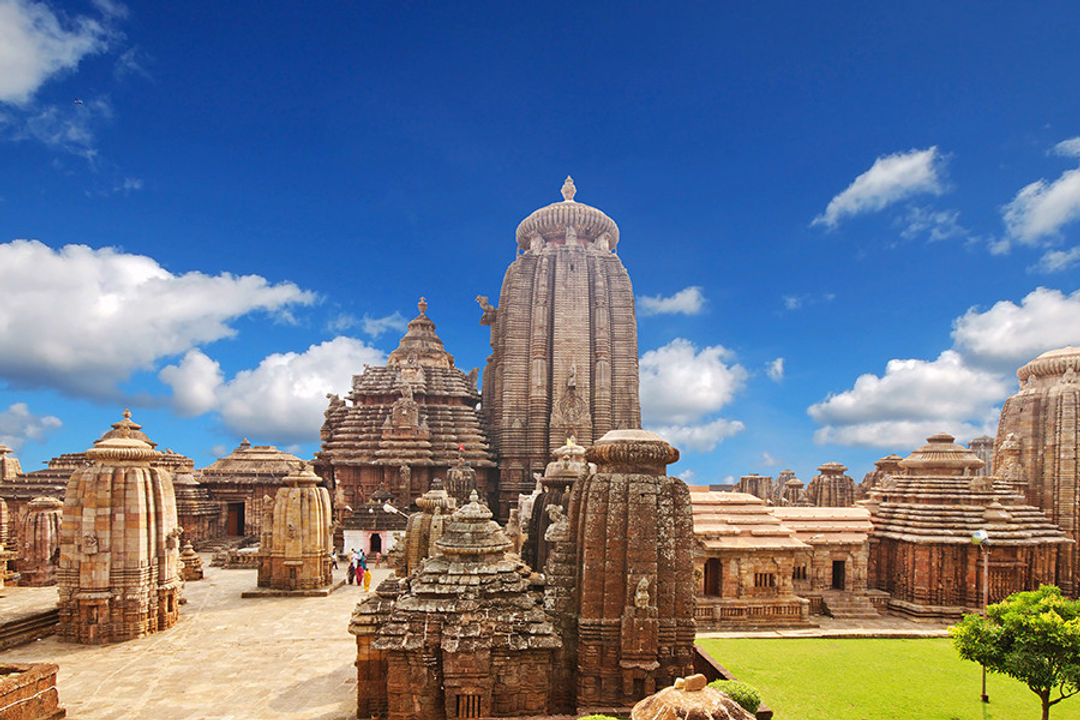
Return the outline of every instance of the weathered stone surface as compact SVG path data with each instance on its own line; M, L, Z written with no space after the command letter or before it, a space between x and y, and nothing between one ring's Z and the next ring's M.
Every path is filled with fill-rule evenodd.
M59 697L56 684L58 665L46 663L35 663L31 664L0 664L0 716L6 720L59 720L66 717L66 711L59 707Z
M827 462L818 467L819 474L812 479L805 489L805 502L809 505L821 507L841 507L854 505L855 486L853 481L846 473L847 468L839 462Z
M1073 540L1080 540L1080 348L1066 347L1044 353L1017 370L1020 387L1018 392L1006 400L1001 413L995 444L995 474L1017 485L1029 503L1043 510ZM1080 552L1076 543L1061 547L1058 582L1065 591L1073 595L1080 593Z
M1057 548L1069 542L1062 530L1040 510L1026 504L1000 477L976 475L983 462L966 448L954 444L951 435L943 433L928 438L928 443L900 462L901 474L885 478L871 490L865 504L871 513L869 578L872 587L891 593L890 609L921 615L954 616L982 607L980 550L970 540L976 530L986 530L991 539L989 584L990 602L997 602L1016 591L1033 589L1044 583L1055 583Z
M771 476L764 476L754 473L741 476L736 486L735 491L739 493L743 493L753 495L763 500L771 501L776 493L776 486Z
M586 448L576 443L576 438L570 438L552 453L552 460L546 467L543 476L537 476L541 491L528 507L530 515L524 519L523 532L524 536L521 557L530 567L540 570L544 568L551 543L545 541L545 534L553 521L554 506L558 506L559 516L564 516L568 509L570 492L577 481L583 474L595 471L595 466L590 466L585 460Z
M125 411L123 418L85 453L91 465L77 469L71 476L65 496L61 529L61 551L57 578L59 586L59 635L67 640L93 645L131 639L173 626L178 618L180 588L177 514L169 471L150 465L158 455L139 426L130 420L130 412Z
M863 480L856 488L856 499L860 500L866 497L870 490L875 487L886 478L900 473L900 462L904 459L893 453L882 458L875 462L875 469L869 472L865 475Z
M197 581L202 579L204 575L202 563L200 556L196 553L192 544L189 542L184 546L180 556L181 566L181 577L186 582Z
M29 503L23 533L23 548L18 565L21 575L20 584L32 586L44 586L56 584L56 569L59 558L61 521L63 505L62 501L51 497L37 497Z
M297 591L325 588L331 584L332 519L329 494L326 488L317 486L319 478L308 466L286 476L274 499L271 513L272 523L263 530L259 554L258 586L280 590Z
M630 716L632 720L753 720L755 716L744 709L721 691L707 686L705 676L700 674L677 679L672 687L668 687L638 702L633 708Z
M344 540L342 548L347 551L352 549L363 550L368 557L373 559L397 549L398 538L403 535L407 527L407 518L397 512L386 512L385 504L394 500L392 494L383 487L372 494L368 501L358 507L347 517L341 525Z
M427 313L427 302L421 299L419 315L409 322L408 329L384 367L365 367L362 373L353 376L352 389L345 399L331 394L322 429L322 446L316 457L315 468L332 489L338 522L345 518L344 506L356 508L364 504L377 489L388 489L397 507L407 508L415 498L428 490L435 477L446 479L450 493L462 501L475 488L483 498L494 490L495 462L488 436L476 407L481 399L476 386L476 370L468 375L455 367L453 356L446 352Z
M991 437L984 435L973 439L967 444L971 452L984 462L984 466L977 471L977 474L984 475L994 475L994 469L993 460L995 439Z
M381 585L376 594L356 607L349 628L358 638L358 717L368 717L385 710L387 718L507 717L548 714L552 652L562 646L551 617L541 606L542 579L507 551L511 544L474 492L469 503L449 516L434 557L426 559L408 579Z
M456 507L456 501L448 495L440 480L436 479L429 490L415 501L420 510L409 517L406 526L403 552L399 553L396 568L397 574L405 578L421 566L422 561L434 554L435 544L442 535L446 520Z
M258 536L270 521L269 511L273 508L263 503L264 496L274 497L281 487L286 476L303 468L306 462L271 445L253 445L245 438L229 455L198 471L197 479L221 509L213 533L213 537L232 536Z
M691 670L694 632L693 523L689 492L682 480L664 475L666 465L678 460L678 452L655 434L641 430L612 430L586 451L586 460L596 464L597 471L576 483L571 493L566 548L555 547L575 562L577 582L575 589L576 642L567 655L572 667L576 667L575 702L577 709L593 707L626 707Z
M640 426L637 338L633 292L627 272L614 251L620 237L617 225L601 211L573 200L575 190L569 177L564 187L564 201L537 210L520 223L517 230L518 256L508 269L502 285L498 309L490 305L486 296L477 299L484 311L480 322L491 327L492 353L484 370L482 411L499 457L498 518L506 519L519 494L531 491L534 473L541 473L552 451L572 435L586 447L610 429Z
M202 546L224 534L225 527L222 520L223 504L213 499L208 489L195 478L194 463L191 459L167 450L169 460L173 461L172 476L177 505L178 520L183 531L183 541L196 546Z

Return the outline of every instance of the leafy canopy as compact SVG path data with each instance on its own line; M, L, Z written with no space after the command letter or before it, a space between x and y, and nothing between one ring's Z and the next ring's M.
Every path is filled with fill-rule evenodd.
M1057 587L1043 585L1039 590L1015 593L1003 601L988 607L986 619L980 615L966 615L961 622L950 628L950 635L961 658L979 663L991 672L1003 674L1023 682L1043 701L1043 718L1047 718L1051 706L1080 692L1080 601L1065 599Z

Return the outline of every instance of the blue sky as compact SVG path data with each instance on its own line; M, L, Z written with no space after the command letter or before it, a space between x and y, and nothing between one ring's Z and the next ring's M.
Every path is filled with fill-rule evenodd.
M1080 9L1069 3L862 4L753 3L633 4L211 3L65 3L0 0L0 435L30 470L59 452L85 449L128 406L154 439L205 464L246 437L311 456L328 392L344 392L352 375L393 348L420 295L460 368L482 366L490 348L475 296L497 297L521 218L556 199L565 175L574 176L580 201L599 207L621 226L620 254L638 294L644 418L684 452L672 471L701 482L791 467L806 481L823 461L843 461L857 479L887 452L907 453L932 431L948 430L964 440L993 428L1018 366L1046 349L1080 342L1080 95L1076 87Z

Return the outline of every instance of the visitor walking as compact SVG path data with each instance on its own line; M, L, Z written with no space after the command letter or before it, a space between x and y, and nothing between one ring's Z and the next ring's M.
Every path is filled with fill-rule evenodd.
M363 584L365 592L369 591L372 575L371 571L365 568L362 570L363 574Z
M347 583L351 585L354 581L354 579L360 581L357 576L358 560L358 556L355 548L350 550L348 557L349 559L349 564L347 572Z

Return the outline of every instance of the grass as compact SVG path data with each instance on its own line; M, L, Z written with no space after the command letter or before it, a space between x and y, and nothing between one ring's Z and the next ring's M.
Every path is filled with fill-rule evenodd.
M988 705L980 702L981 680L979 665L959 659L949 639L701 639L697 642L741 680L756 686L779 720L1038 720L1042 716L1039 698L1024 685L1003 675L987 674ZM1051 720L1080 720L1080 695L1051 707Z

